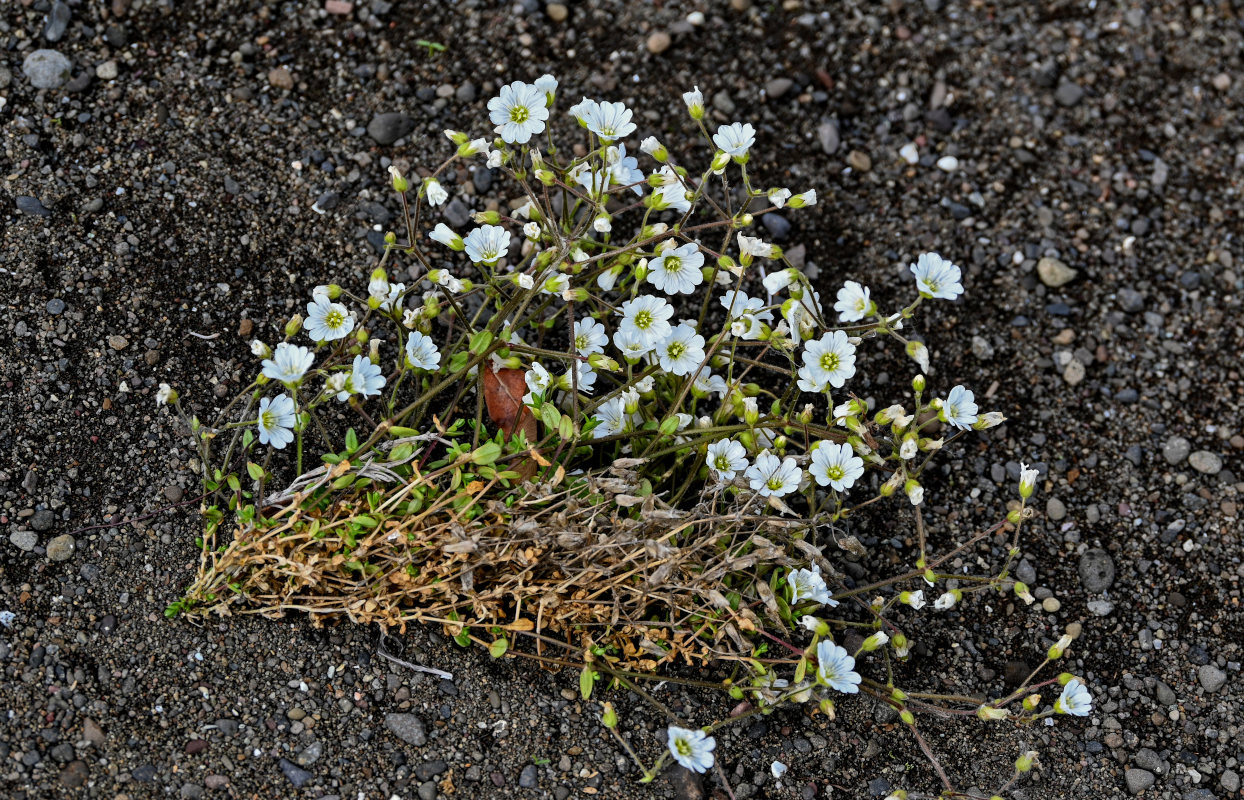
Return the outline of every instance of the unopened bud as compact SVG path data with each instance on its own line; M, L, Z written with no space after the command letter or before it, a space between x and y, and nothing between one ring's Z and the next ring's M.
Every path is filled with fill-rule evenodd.
M618 721L617 714L613 707L611 702L605 702L604 706L604 710L601 717L602 724L608 729L612 729L616 728Z
M392 182L393 189L399 193L406 193L409 189L409 183L396 166L391 165L388 169Z
M303 319L300 314L295 314L286 324L284 330L285 336L288 338L292 338L302 329Z

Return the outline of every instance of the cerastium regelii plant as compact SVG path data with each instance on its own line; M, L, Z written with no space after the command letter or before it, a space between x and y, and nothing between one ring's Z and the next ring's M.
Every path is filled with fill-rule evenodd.
M210 423L188 413L175 390L163 384L157 398L180 415L196 443L205 491L203 552L198 579L168 613L305 613L401 628L411 621L439 623L460 642L554 666L576 666L585 700L597 681L632 688L668 714L668 747L651 761L632 748L608 702L601 717L649 781L671 760L700 773L715 766L715 729L793 703L833 720L841 696L864 693L893 708L931 761L946 796L960 796L921 733L917 714L928 711L1031 724L1057 714L1088 715L1092 699L1082 681L1068 674L1038 680L1039 668L1012 693L988 700L897 686L893 666L910 658L919 616L952 610L973 595L1009 593L1030 604L1029 588L1010 576L1038 473L1024 466L1017 502L994 526L934 551L943 526L926 518L923 476L937 452L968 433L1003 423L1001 413L980 413L973 392L961 386L930 388L929 350L903 333L923 303L961 295L961 270L937 253L920 254L911 266L915 296L905 307L882 311L862 284L846 280L831 306L755 225L763 214L815 205L816 192L758 187L748 166L755 130L738 122L709 131L699 89L682 97L711 159L693 172L652 136L628 150L636 126L625 104L584 99L568 110L580 127L574 148L554 144L555 78L546 75L533 83L512 82L488 103L495 140L446 131L457 152L419 181L389 169L403 212L403 234L387 233L384 255L368 277L315 287L279 343L252 342L260 367L250 385ZM863 508L891 498L894 519L912 519L915 557L880 580L862 586L839 570L844 560L868 555L847 524ZM425 220L448 196L448 170L499 169L523 196L506 209L478 212L468 232ZM895 339L919 368L905 400L879 409L849 392L867 339ZM681 719L640 685L651 678L723 691L742 702L729 718L700 727ZM960 557L994 537L1007 537L1006 558L991 574L971 575ZM690 678L676 665L717 665L725 679ZM1001 792L1031 768L1036 753L1025 752ZM1066 636L1050 646L1043 669L1070 646ZM278 474L294 480L281 490L270 488ZM1064 687L1052 707L1043 689Z

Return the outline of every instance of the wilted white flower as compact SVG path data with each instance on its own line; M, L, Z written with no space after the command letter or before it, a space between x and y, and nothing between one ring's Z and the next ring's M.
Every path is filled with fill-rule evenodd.
M923 590L918 590L914 592L904 591L899 594L899 598L900 602L911 607L914 611L923 608L926 604L924 597Z
M668 748L675 761L685 768L697 773L707 772L714 764L715 739L700 730L690 730L671 725L668 729Z
M309 336L317 342L333 341L346 337L354 329L354 319L344 305L329 301L326 295L317 295L307 306L308 312L306 323L306 329Z
M489 100L487 105L492 123L497 126L496 130L504 142L523 144L528 142L533 134L541 133L544 129L548 114L545 92L535 86L520 81L516 81L501 88L499 95Z
M953 607L957 603L957 598L953 591L947 591L938 597L934 604L934 608L940 610L947 610Z
M164 405L176 402L177 396L176 391L172 389L168 383L160 382L155 398L157 405Z
M919 256L916 264L910 265L910 270L915 277L920 294L927 297L953 300L963 292L960 268L935 253L925 253Z
M748 465L746 454L746 450L741 443L731 439L721 439L708 446L706 459L709 470L722 482L727 482L733 479L736 474L746 469Z
M769 201L774 207L779 208L784 207L787 201L791 196L791 191L786 188L777 188L769 190L767 196Z
M255 339L250 342L250 349L253 355L262 358L269 358L272 353L271 349L260 339ZM316 295L312 294L314 298Z
M282 449L294 439L293 428L295 421L295 406L293 400L288 395L282 394L272 398L261 398L259 407L257 423L260 445L270 445L276 449Z
M434 179L429 179L425 184L425 189L428 202L430 206L438 206L446 202L449 196L448 193L440 183Z
M750 237L740 234L737 237L741 255L746 258L772 258L774 251L773 245L763 241L758 237Z
M763 280L763 284L768 294L773 295L784 289L797 280L799 272L793 268L787 268L767 274Z
M820 486L830 486L837 491L844 491L852 487L857 480L864 474L864 462L855 455L851 447L846 444L823 441L816 446L812 454L809 472Z
M283 342L278 344L272 359L263 361L262 373L268 378L284 383L291 384L299 382L311 366L314 360L314 354L306 347L292 345Z

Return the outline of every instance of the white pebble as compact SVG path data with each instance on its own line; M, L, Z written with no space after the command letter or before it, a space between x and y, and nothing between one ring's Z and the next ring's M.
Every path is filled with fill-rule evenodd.
M919 158L919 154L917 146L913 143L908 143L901 148L899 152L900 157L908 164L913 165L917 163Z
M958 159L953 156L945 156L937 160L936 165L938 168L948 173L952 173L958 169L959 165Z

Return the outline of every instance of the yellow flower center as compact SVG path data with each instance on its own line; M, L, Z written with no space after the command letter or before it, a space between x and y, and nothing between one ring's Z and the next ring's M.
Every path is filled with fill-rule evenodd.
M840 362L840 358L838 354L834 352L827 352L820 357L820 365L823 370L827 372L832 372L838 368Z
M517 105L510 108L510 121L521 124L526 122L530 117L530 112L525 106Z

